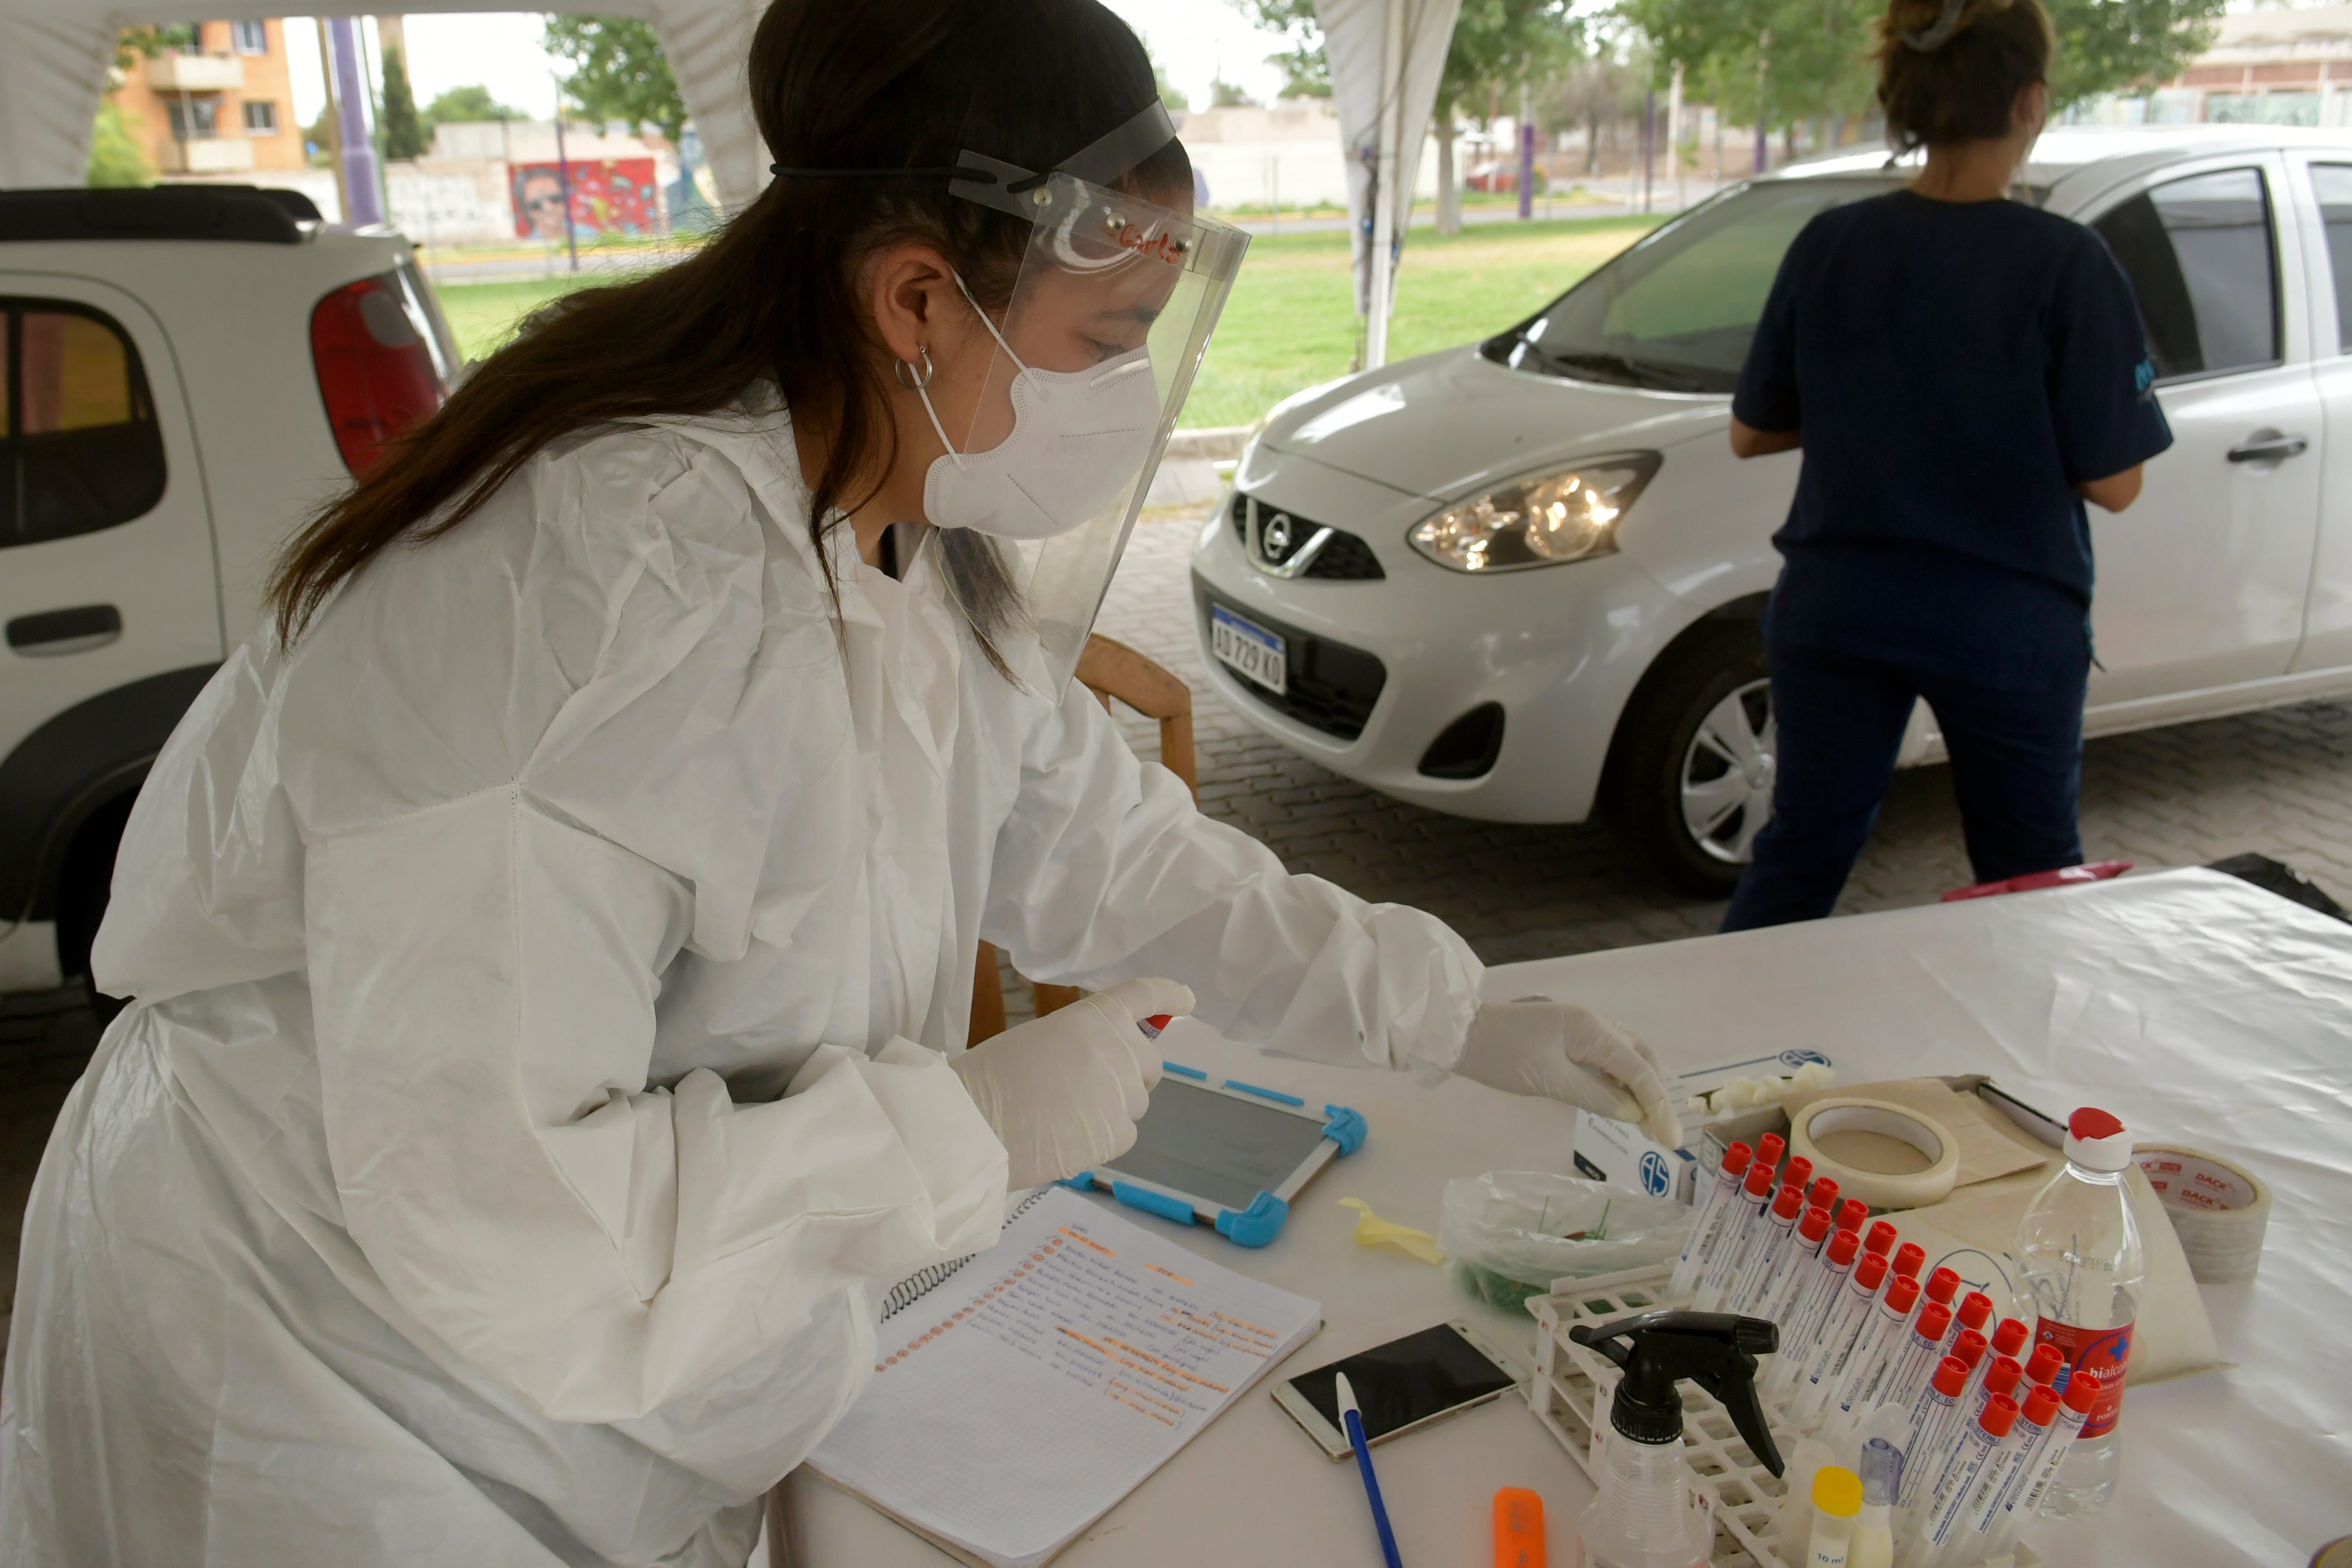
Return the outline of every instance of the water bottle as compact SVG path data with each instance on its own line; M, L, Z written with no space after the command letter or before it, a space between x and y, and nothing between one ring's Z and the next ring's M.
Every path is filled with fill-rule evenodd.
M2036 1196L2021 1224L2014 1252L2022 1266L2038 1315L2036 1343L2054 1346L2064 1359L2055 1385L2063 1393L2077 1378L2095 1381L2099 1395L2047 1490L2044 1511L2060 1517L2095 1514L2105 1507L2114 1489L2119 1460L2119 1410L2146 1268L2144 1247L2122 1179L2131 1157L2131 1139L2122 1122L2105 1111L2085 1107L2073 1113L2064 1144L2065 1166Z

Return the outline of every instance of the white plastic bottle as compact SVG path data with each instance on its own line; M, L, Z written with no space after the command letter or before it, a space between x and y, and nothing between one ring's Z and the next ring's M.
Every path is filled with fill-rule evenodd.
M1853 1528L1848 1556L1848 1568L1893 1568L1892 1508L1898 1493L1903 1454L1885 1437L1874 1437L1863 1446L1859 1462L1864 1500Z
M1818 1470L1811 1489L1814 1514L1806 1556L1801 1560L1806 1568L1848 1568L1851 1540L1856 1518L1863 1505L1863 1485L1855 1471L1832 1464Z
M2112 1495L2119 1463L2119 1411L2146 1269L2145 1249L2122 1179L2131 1158L2131 1136L2117 1117L2087 1106L2073 1113L2064 1144L2065 1166L2036 1196L2021 1224L2013 1251L2021 1265L2038 1312L2035 1341L2058 1347L2068 1362L2057 1383L2063 1393L2074 1378L2093 1378L2102 1393L2047 1490L2044 1511L2057 1516L2096 1514Z

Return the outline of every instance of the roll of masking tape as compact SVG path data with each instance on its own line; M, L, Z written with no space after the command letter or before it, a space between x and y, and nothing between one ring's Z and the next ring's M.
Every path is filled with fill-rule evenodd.
M2266 1186L2241 1166L2205 1152L2188 1148L2140 1145L2133 1155L2164 1206L2195 1280L2201 1283L2225 1283L2250 1279L2255 1274L2272 1207L2272 1195Z
M1859 1097L1833 1096L1812 1102L1792 1118L1790 1150L1813 1161L1813 1176L1835 1178L1842 1197L1857 1198L1875 1209L1907 1209L1939 1203L1951 1194L1958 1173L1958 1140L1946 1129L1916 1111L1886 1102Z

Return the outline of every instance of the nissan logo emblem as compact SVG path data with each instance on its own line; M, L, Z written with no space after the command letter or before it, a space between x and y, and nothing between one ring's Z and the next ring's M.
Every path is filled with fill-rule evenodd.
M1264 526L1263 536L1264 548L1269 557L1278 558L1287 553L1292 544L1291 521L1286 513L1276 512Z

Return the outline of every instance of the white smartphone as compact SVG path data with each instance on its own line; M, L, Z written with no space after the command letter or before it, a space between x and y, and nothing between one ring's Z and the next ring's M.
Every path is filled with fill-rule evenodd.
M1336 1374L1345 1371L1360 1409L1368 1443L1371 1446L1492 1400L1520 1384L1514 1365L1465 1322L1450 1322L1426 1329L1286 1380L1272 1390L1272 1397L1334 1461L1349 1458L1353 1447L1342 1429L1336 1397Z

